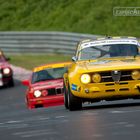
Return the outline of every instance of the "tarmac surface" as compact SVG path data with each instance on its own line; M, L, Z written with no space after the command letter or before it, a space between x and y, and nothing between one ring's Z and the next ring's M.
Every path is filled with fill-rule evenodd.
M4 88L0 89L0 95L1 99L0 104L0 140L44 140L119 140L139 140L140 134L140 100L125 100L109 102L101 102L88 105L84 105L83 109L79 111L75 111L71 112L72 111L67 110L62 106L46 108L41 108L29 110L27 108L24 100L25 96L26 87L22 86L20 81L15 80L15 88Z

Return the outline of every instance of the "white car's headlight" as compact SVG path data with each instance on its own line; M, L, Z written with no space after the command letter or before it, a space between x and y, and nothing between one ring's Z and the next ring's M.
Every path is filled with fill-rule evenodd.
M81 77L81 81L83 84L87 84L91 82L91 78L89 74L83 74Z
M40 97L41 95L41 91L37 90L34 92L34 96L36 97Z
M9 74L10 73L10 69L8 68L4 68L3 71L4 74Z

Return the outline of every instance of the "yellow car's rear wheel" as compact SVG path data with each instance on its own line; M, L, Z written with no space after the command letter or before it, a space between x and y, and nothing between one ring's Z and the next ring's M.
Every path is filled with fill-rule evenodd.
M70 111L78 110L82 109L82 100L79 98L74 96L71 92L70 87L68 89L68 99L67 97L68 103L68 107Z

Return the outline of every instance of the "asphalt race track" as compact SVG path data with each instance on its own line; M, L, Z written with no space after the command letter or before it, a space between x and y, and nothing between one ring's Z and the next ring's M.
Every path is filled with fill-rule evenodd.
M20 84L20 82L16 81L16 86L13 88L6 88L0 89L0 95L1 99L0 104L0 140L136 140L140 140L140 100L130 100L110 102L102 102L84 106L83 110L70 112L64 108L64 106L55 107L47 108L43 108L28 110L25 105L24 99L25 87Z

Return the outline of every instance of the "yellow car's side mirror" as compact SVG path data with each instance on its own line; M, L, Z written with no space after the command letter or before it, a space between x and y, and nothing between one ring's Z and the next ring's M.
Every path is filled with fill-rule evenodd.
M76 56L73 56L72 59L73 62L77 61L77 60Z

